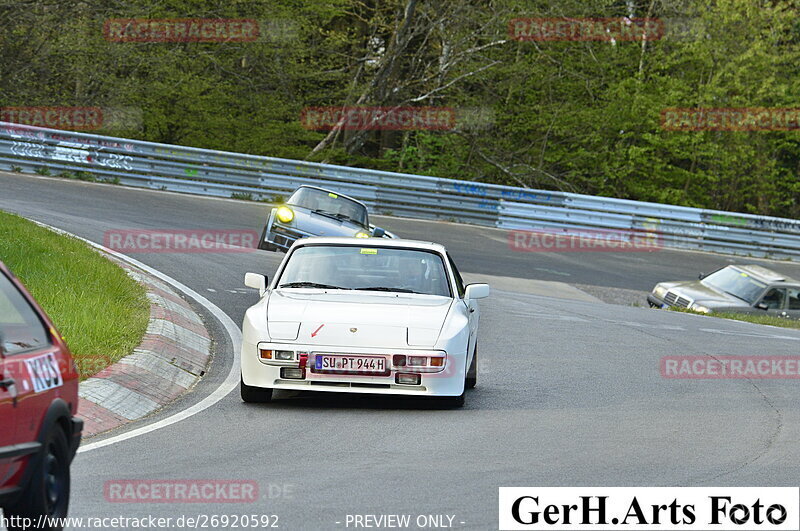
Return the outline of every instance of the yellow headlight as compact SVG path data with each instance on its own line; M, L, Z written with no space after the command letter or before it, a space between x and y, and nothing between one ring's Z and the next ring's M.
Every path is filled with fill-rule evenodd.
M278 207L277 214L276 214L279 221L283 223L288 223L292 221L294 217L293 211L289 208L285 206Z
M370 235L364 232L359 232L354 236L357 238L369 238L370 236Z

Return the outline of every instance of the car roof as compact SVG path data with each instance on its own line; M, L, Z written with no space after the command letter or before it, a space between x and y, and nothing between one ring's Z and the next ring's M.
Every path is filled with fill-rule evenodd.
M756 264L747 264L745 265L734 265L734 267L755 277L766 282L771 283L779 282L798 283L798 281L790 277L783 275L772 270Z
M357 203L367 209L366 204L348 195L337 192L337 191L311 185L300 185L292 194L292 195L297 192L300 188L308 188L317 190L328 193L331 193L343 198L350 200Z
M292 247L297 247L315 244L316 245L348 245L358 247L410 248L433 251L445 254L448 253L443 245L432 242L404 239L370 238L336 237L308 237L297 240Z

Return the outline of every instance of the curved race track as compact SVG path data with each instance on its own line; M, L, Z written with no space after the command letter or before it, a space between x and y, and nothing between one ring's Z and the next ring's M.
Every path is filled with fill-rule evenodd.
M465 409L446 411L424 409L412 401L363 397L291 396L263 406L242 404L236 391L201 413L159 430L79 454L73 465L72 517L227 514L278 514L281 529L344 529L346 514L452 514L455 529L496 529L498 486L794 486L800 473L800 401L795 380L666 380L659 375L659 359L667 355L771 354L796 355L800 346L800 332L675 313L521 293L507 282L482 304L480 386L468 395ZM101 243L107 229L260 229L266 210L264 205L0 173L0 207ZM735 260L710 254L663 251L655 253L513 253L508 248L504 231L451 224L381 218L378 223L405 237L435 240L445 244L466 273L646 290L659 280L687 278ZM245 271L273 272L281 256L260 251L246 254L140 254L131 256L173 277L213 302L237 324L258 295L241 285ZM255 504L122 504L106 502L102 486L111 479L255 479L263 498ZM217 352L209 373L194 391L160 413L126 429L132 429L166 417L202 399L217 387L230 370L234 352L220 323L207 314ZM800 277L800 266L778 262L770 266Z

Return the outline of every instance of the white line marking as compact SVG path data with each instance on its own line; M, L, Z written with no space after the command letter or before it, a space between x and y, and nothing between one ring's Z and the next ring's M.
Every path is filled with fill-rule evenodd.
M123 254L108 249L101 245L63 230L32 220L39 225L58 233L70 236L85 242L93 247L129 263L145 271L171 285L191 298L206 309L220 321L228 335L234 351L234 359L230 370L224 381L209 395L199 402L186 409L159 421L104 440L79 446L78 454L107 446L149 433L181 421L207 409L221 400L238 386L239 382L236 378L240 364L241 332L231 318L215 305L189 287L145 264Z
M724 335L728 335L746 337L752 337L770 339L778 339L796 341L800 341L800 337L790 336L784 335L749 332L743 332L726 330L716 329L701 328L700 331Z
M551 269L545 268L537 267L536 270L562 276L571 276L571 274L569 273Z
M208 291L212 293L216 293L216 290L211 288L206 288L207 290Z

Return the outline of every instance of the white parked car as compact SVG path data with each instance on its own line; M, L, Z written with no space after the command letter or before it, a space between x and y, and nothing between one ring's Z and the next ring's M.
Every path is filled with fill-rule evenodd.
M280 265L271 284L262 274L246 273L245 285L259 290L262 299L247 311L244 319L241 358L241 397L246 402L269 402L275 389L428 396L454 407L463 406L465 389L475 386L477 378L477 337L480 312L476 300L489 296L488 284L464 285L458 270L444 247L433 243L404 240L310 237L295 242Z

